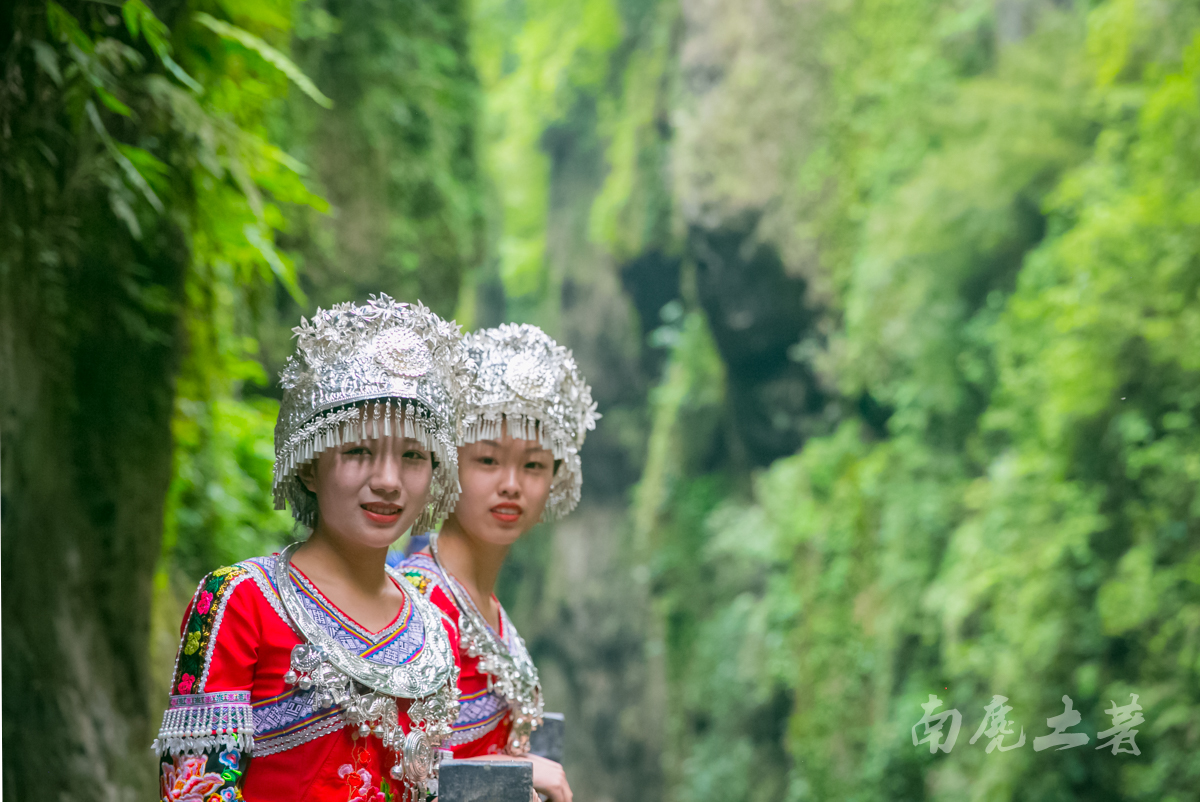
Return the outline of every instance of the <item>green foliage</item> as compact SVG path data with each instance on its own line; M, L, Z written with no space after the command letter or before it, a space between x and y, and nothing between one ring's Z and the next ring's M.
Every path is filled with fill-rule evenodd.
M501 0L481 0L475 10L474 54L485 94L484 163L497 196L500 231L494 249L507 296L515 298L534 295L545 290L546 219L549 184L549 161L541 146L545 131L563 120L583 97L593 97L609 75L609 54L620 40L621 18L613 0L527 0L523 4Z
M287 243L300 261L303 283L317 306L365 298L368 293L385 292L409 302L419 299L447 318L454 312L463 274L481 260L483 217L476 142L479 108L478 82L468 54L469 18L464 0L356 0L352 2L310 0L297 7L295 54L298 64L334 99L335 111L328 114L299 97L277 121L281 137L312 170L311 181L332 204L331 214L300 213ZM279 312L288 327L312 309L302 304ZM291 344L279 343L269 356L277 366Z
M174 320L181 320L187 344L176 390L177 473L168 507L166 557L181 543L185 572L200 575L211 568L210 556L245 556L249 526L260 532L252 552L278 540L283 522L269 511L270 467L255 453L270 439L271 417L261 404L239 403L240 386L247 380L266 383L254 356L258 346L247 336L277 281L302 300L291 261L273 243L286 224L282 208L294 204L324 207L300 180L301 166L273 143L266 127L270 112L286 94L289 79L319 97L311 85L267 39L288 44L290 2L267 2L246 8L197 1L177 7L173 18L161 19L141 0L130 0L116 9L94 4L46 4L42 24L35 18L19 18L15 56L28 53L45 83L26 83L27 96L37 97L36 117L22 118L6 141L5 172L32 189L18 251L35 252L48 273L83 269L94 257L81 251L93 231L106 231L107 249L127 253L114 259L116 274L110 278L128 299L119 319L145 340L169 345L176 336ZM165 285L147 268L168 256L186 265L181 288ZM95 187L122 233L86 202ZM44 286L52 289L66 281L48 276Z
M319 211L328 207L301 182L303 167L272 141L271 122L292 81L319 103L324 97L267 38L287 47L292 5L286 0L250 8L211 9L229 21L197 9L183 25L194 44L181 59L207 90L197 97L176 92L167 99L197 146L188 165L197 205L190 240L192 266L185 289L188 352L176 383L175 472L168 500L164 542L165 569L174 568L190 581L219 565L271 550L292 527L285 514L272 510L270 446L275 413L270 401L241 401L244 384L269 384L257 357L258 345L253 336L270 303L272 286L278 281L298 302L305 302L291 257L276 248L275 238L289 227L286 209L298 203Z
M656 416L638 510L641 531L656 533L657 579L674 682L668 756L676 799L753 798L787 772L787 799L1185 799L1196 784L1200 601L1196 499L1198 256L1195 242L1200 21L1190 4L1115 0L1075 14L1041 8L1017 42L1000 38L991 3L829 3L821 31L825 80L818 104L821 133L797 177L796 192L821 191L829 202L798 224L819 230L835 296L829 345L815 362L847 397L868 393L891 414L882 437L852 417L757 477L750 504L739 500L735 480L699 474L681 456L653 459L657 438L687 439L671 415ZM912 747L909 732L931 692L963 714L963 730L950 756ZM989 754L968 743L993 693L1006 695L1028 740L1022 750ZM1111 701L1125 705L1133 692L1145 709L1138 758L1095 750ZM1093 741L1081 750L1033 753L1032 742L1067 694ZM790 698L786 756L768 750L755 723L771 719L762 699ZM706 385L678 380L679 344L660 393L696 398Z

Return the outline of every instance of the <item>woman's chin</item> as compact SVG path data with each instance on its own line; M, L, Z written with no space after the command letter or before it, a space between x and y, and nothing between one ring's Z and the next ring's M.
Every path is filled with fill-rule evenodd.
M502 526L490 525L479 528L476 538L491 546L502 547L509 547L516 543L524 533L524 529L514 526Z
M347 539L360 547L374 549L386 549L402 538L408 527L402 528L398 525L383 527L375 525L356 528Z

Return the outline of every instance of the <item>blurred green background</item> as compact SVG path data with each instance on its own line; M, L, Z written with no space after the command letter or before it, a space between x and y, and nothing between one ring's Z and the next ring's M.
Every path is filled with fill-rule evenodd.
M584 505L564 523L538 529L515 548L499 591L540 664L549 706L568 715L567 770L578 800L1189 800L1200 784L1200 5L1184 0L100 0L15 1L0 11L0 418L3 449L3 792L10 800L152 799L157 782L149 749L165 699L182 608L202 574L298 537L288 515L272 510L269 490L278 374L301 314L380 291L424 303L468 327L532 321L575 350L605 416L586 444ZM962 731L950 755L914 746L910 732L931 692L963 715ZM968 742L994 693L1006 696L1026 746L992 754ZM1069 751L1032 751L1069 694L1091 743ZM1132 693L1144 708L1134 756L1094 748Z

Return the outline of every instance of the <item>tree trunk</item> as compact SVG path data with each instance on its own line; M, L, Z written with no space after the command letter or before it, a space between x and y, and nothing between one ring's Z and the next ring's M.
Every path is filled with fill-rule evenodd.
M179 310L187 253L178 233L151 235L137 244L111 212L101 189L58 204L56 191L79 165L53 179L22 184L6 169L0 189L0 441L2 445L2 566L4 799L11 800L126 800L152 798L153 762L149 748L156 722L148 721L148 636L152 581L160 545L164 497L171 477L173 378L180 346L178 311L151 311L139 298L151 286ZM22 129L9 130L2 158L11 158ZM10 94L5 122L15 120Z

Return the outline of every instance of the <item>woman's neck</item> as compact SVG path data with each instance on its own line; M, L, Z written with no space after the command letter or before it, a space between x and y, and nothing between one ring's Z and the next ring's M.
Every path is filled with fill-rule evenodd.
M366 595L372 595L389 586L386 571L387 548L377 549L346 542L330 535L319 524L310 537L294 553L292 563L321 587L323 582L351 588Z
M490 544L474 538L464 530L456 517L451 515L443 526L437 538L438 557L444 569L454 576L465 588L489 624L495 629L499 630L499 606L492 600L497 579L510 546Z

